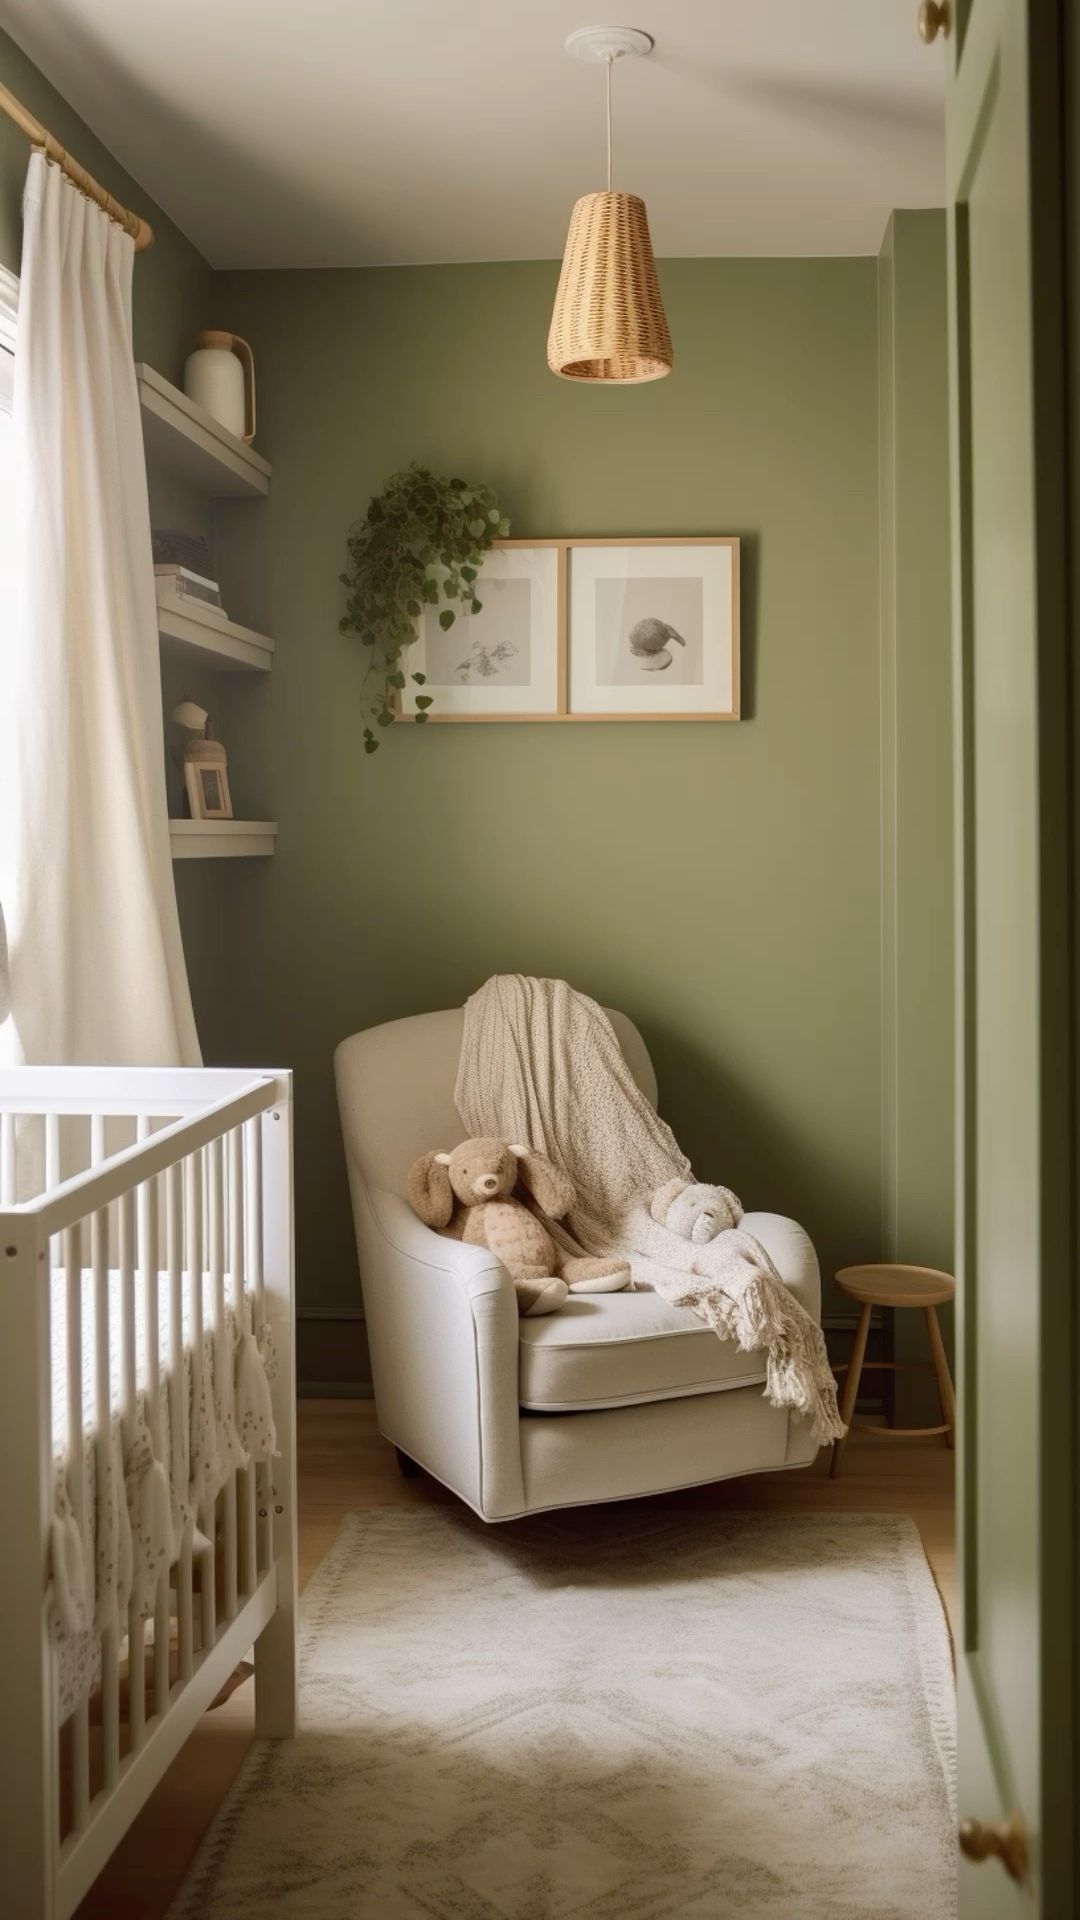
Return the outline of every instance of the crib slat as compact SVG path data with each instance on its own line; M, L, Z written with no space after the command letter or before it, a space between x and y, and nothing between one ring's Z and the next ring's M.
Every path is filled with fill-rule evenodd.
M246 1186L248 1230L247 1235L247 1262L248 1278L252 1293L257 1332L265 1316L264 1277L262 1139L262 1127L261 1118L245 1123L248 1162Z
M263 1573L273 1562L273 1539L271 1462L262 1461L255 1466L257 1526L257 1554L259 1573Z
M88 1821L90 1799L89 1730L89 1701L85 1696L75 1707L72 1717L72 1826L75 1833L84 1831Z
M145 1623L134 1603L129 1607L128 1622L129 1729L130 1753L137 1752L145 1737Z
M143 1292L144 1342L146 1357L146 1379L149 1401L149 1423L157 1456L162 1457L159 1396L160 1374L160 1339L158 1265L158 1181L153 1178L140 1184L138 1192L138 1245L140 1278Z
M255 1590L258 1578L257 1527L257 1464L253 1461L239 1477L241 1492L242 1579L244 1594L250 1596Z
M225 1399L226 1383L224 1375L225 1313L224 1261L225 1253L225 1213L223 1141L220 1136L210 1142L206 1150L207 1174L211 1322L214 1332L215 1395ZM230 1505L227 1495L223 1502L223 1531L225 1552L223 1594L226 1617L231 1618L230 1601L233 1597L228 1578L231 1557L235 1580L235 1507L232 1508L232 1527L230 1531ZM211 1620L210 1643L216 1635L214 1573L211 1565L208 1594ZM208 1512L209 1525L205 1529L218 1549L214 1510ZM208 1598L204 1592L204 1609ZM234 1485L231 1476L227 1486Z
M214 1646L216 1639L216 1601L215 1588L216 1524L215 1503L206 1503L201 1514L202 1530L211 1544L209 1549L201 1551L199 1564L200 1582L201 1649L204 1654Z
M200 1149L185 1160L187 1232L187 1269L192 1337L193 1390L197 1405L205 1392L204 1336L207 1326L205 1290L205 1239L211 1202L209 1191L204 1192L204 1172L208 1164L206 1150ZM200 1640L203 1653L213 1647L216 1629L213 1556L202 1552L199 1558ZM199 1508L199 1526L212 1543L215 1539L215 1503L203 1500Z
M60 1125L59 1116L54 1113L47 1113L45 1117L45 1188L47 1192L59 1184L60 1174Z
M45 1144L44 1167L45 1193L49 1192L59 1183L60 1157L59 1143L60 1139L59 1126L59 1115L48 1112L45 1116ZM49 1264L50 1269L57 1263L57 1236L51 1236L49 1244Z
M246 1153L247 1160L245 1190L247 1227L246 1244L246 1277L249 1290L250 1329L259 1337L266 1318L264 1251L263 1158L263 1121L260 1117L245 1123ZM266 1570L273 1562L273 1495L270 1462L252 1463L249 1476L251 1514L253 1531L250 1553L257 1575Z
M109 1626L101 1634L101 1693L103 1780L106 1791L115 1786L119 1775L120 1757L120 1708L118 1647L119 1637L116 1628Z
M201 1179L202 1159L199 1151L184 1159L186 1264L191 1335L195 1364L201 1368L202 1349L201 1340L202 1323L201 1304L203 1259L203 1217Z
M121 1313L121 1367L122 1405L125 1417L125 1427L129 1424L135 1409L136 1391L135 1242L135 1212L133 1191L129 1189L118 1200Z
M109 1511L114 1497L114 1463L112 1437L111 1313L108 1259L109 1245L109 1217L107 1208L95 1210L90 1222L90 1244L94 1297L95 1379L95 1433L98 1512ZM101 1694L104 1785L109 1788L115 1784L119 1771L119 1674L118 1623L107 1626L101 1637ZM117 1489L117 1497L123 1498L123 1489Z
M166 1566L160 1575L155 1595L153 1697L155 1715L163 1715L168 1708L170 1689L170 1627L169 1574Z
M246 1221L245 1216L245 1160L242 1130L234 1127L228 1135L228 1167L230 1242L229 1263L231 1286L231 1303L236 1317L238 1329L243 1332L244 1318Z
M16 1115L6 1110L0 1116L0 1205L8 1206L16 1204L15 1153L16 1131Z
M184 1530L178 1563L177 1581L178 1665L178 1678L182 1686L193 1676L193 1595L192 1528L189 1523Z
M67 1227L62 1234L62 1252L65 1275L67 1427L70 1489L73 1513L83 1544L84 1556L87 1552L82 1356L82 1278L78 1227ZM72 1824L75 1832L81 1832L87 1824L89 1804L89 1724L88 1701L85 1697L77 1703L72 1716Z
M188 1487L183 1484L188 1464L187 1426L188 1414L187 1382L184 1359L183 1288L184 1171L181 1163L168 1168L165 1178L165 1241L168 1293L167 1371L169 1403L170 1481L175 1498L185 1499ZM184 1526L177 1573L178 1677L181 1684L190 1677L192 1663L190 1565L190 1530ZM187 1544L187 1573L186 1616L183 1579L185 1540Z
M210 1143L208 1150L208 1185L210 1260L212 1291L213 1328L219 1332L225 1327L224 1265L225 1239L223 1160L223 1142L219 1137Z
M67 1431L71 1470L71 1492L73 1512L86 1549L86 1508L83 1448L82 1307L82 1284L78 1228L68 1227L62 1235L66 1296L66 1347Z
M237 1474L235 1469L230 1474L225 1486L223 1498L223 1541L224 1553L223 1576L223 1597L225 1620L230 1621L235 1618L238 1605Z

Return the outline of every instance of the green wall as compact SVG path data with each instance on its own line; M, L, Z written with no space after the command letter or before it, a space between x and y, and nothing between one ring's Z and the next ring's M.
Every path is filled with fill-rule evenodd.
M334 1043L356 1027L460 1000L492 970L559 973L638 1020L656 1058L665 1109L700 1173L734 1184L747 1204L792 1211L814 1233L825 1270L881 1248L881 1091L876 267L873 260L666 261L660 271L679 359L672 378L645 389L590 391L556 382L545 369L544 341L556 270L552 263L223 276L218 309L256 347L261 447L275 463L270 503L219 519L219 560L230 606L277 637L271 683L233 692L228 733L235 804L281 821L276 860L229 873L231 1047L239 1059L285 1061L297 1069L300 1287L309 1308L357 1298L330 1069ZM519 535L730 532L744 539L743 651L746 718L740 725L396 728L370 763L359 752L361 648L338 632L345 533L387 474L413 457L493 483Z
M638 1019L658 1064L664 1107L701 1174L734 1183L747 1203L791 1211L809 1226L827 1274L845 1260L889 1254L946 1265L951 1255L951 968L943 227L938 214L895 215L879 260L666 261L660 271L678 356L671 379L636 391L588 391L553 381L543 362L553 263L319 273L215 274L3 34L0 76L115 193L151 219L157 238L135 273L135 351L176 380L196 328L231 325L255 342L262 448L276 463L270 502L219 506L152 481L154 519L213 533L230 612L277 637L277 667L266 685L167 673L166 704L194 696L222 717L237 811L280 819L279 852L273 862L181 864L177 890L206 1058L291 1065L296 1069L299 1289L305 1315L356 1309L355 1266L330 1071L334 1043L356 1027L461 999L495 968L560 973ZM373 762L359 753L361 649L337 631L345 533L389 472L415 458L492 482L520 535L729 532L743 537L743 721L739 726L393 729ZM16 267L27 141L0 117L0 262ZM364 1363L334 1318L308 1324L309 1374L340 1379Z
M883 866L883 1004L884 1190L886 1242L895 1258L949 1267L952 1257L953 1088L952 1027L952 792L946 256L945 218L940 211L903 211L891 219L879 263L880 387Z
M946 235L943 211L897 211L889 224L879 259L879 467L881 590L883 1244L888 1257L952 1270L953 1252L953 1056L952 791ZM900 1315L896 1327L897 1358L920 1357L925 1349L918 1316ZM900 1396L905 1419L925 1417L927 1396L909 1390Z

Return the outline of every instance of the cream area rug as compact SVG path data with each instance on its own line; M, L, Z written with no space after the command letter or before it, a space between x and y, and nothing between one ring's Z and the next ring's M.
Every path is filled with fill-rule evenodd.
M488 1527L462 1509L351 1514L303 1598L300 1735L294 1742L256 1743L172 1910L172 1920L717 1920L945 1920L955 1912L955 1821L952 1802L953 1681L945 1620L914 1525L895 1516L766 1516L608 1507Z

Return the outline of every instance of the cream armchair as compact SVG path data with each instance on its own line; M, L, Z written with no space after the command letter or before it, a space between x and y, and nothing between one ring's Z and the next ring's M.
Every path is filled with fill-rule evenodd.
M519 1321L511 1278L490 1252L440 1236L420 1223L403 1196L407 1168L426 1149L453 1146L464 1132L452 1100L464 1016L458 1008L396 1021L354 1035L337 1047L335 1066L380 1430L408 1460L419 1463L490 1522L553 1508L643 1495L738 1475L809 1464L817 1451L802 1422L765 1402L762 1358L721 1341L692 1314L647 1291L573 1296L557 1314ZM819 1267L809 1239L797 1224L777 1214L750 1213L743 1224L765 1244L786 1284L816 1318L819 1313ZM610 1014L624 1053L641 1089L655 1106L656 1082L644 1041L625 1015Z

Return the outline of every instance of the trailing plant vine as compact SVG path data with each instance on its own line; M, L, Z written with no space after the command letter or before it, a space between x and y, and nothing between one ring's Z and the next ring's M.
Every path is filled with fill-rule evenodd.
M347 570L339 577L348 590L346 611L339 623L341 632L356 632L369 655L360 695L369 724L364 727L364 751L371 755L381 743L375 729L389 726L395 718L395 697L406 689L405 650L416 640L424 608L445 602L438 615L441 628L449 630L459 608L477 614L483 609L474 589L484 555L496 537L506 538L510 526L491 488L455 478L446 479L415 463L390 477L382 491L371 499L366 516L349 535ZM425 721L434 699L426 692L416 694L417 722ZM418 687L426 686L426 674L417 671L409 676Z

